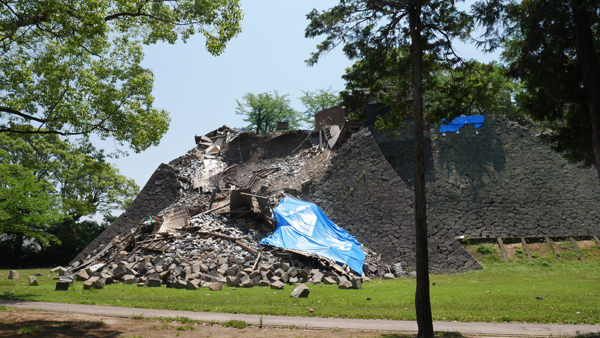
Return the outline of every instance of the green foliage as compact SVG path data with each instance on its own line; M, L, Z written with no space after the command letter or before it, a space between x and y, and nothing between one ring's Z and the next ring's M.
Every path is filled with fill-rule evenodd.
M112 218L111 211L126 208L140 188L133 181L121 175L118 170L110 164L92 157L72 143L61 140L59 136L50 134L30 134L0 133L0 207L0 232L3 236L0 246L0 253L10 259L2 260L0 264L5 267L9 264L14 267L66 264L106 228L107 224L99 224L81 218L99 213L108 221Z
M495 253L495 249L493 247L487 246L483 244L480 244L476 249L477 252L486 255Z
M429 116L437 122L442 118L449 118L464 115L500 114L507 116L514 116L518 114L517 108L512 102L512 97L521 91L519 83L512 80L507 76L506 71L502 66L494 62L487 65L471 60L451 69L439 68L433 73L431 86L433 90L427 91L425 98L425 106Z
M289 94L280 95L276 90L272 93L259 93L261 94L246 93L242 98L243 103L237 100L236 114L246 116L244 120L250 124L246 128L255 130L256 134L264 134L270 131L275 131L277 126L277 122L289 122L289 128L292 129L299 127L300 121L300 114L291 107L291 102L289 98Z
M585 63L577 45L576 20L572 6L579 1L559 1L529 0L518 2L506 0L478 1L473 7L477 20L487 30L479 44L489 50L501 47L505 48L502 56L508 63L509 75L521 81L524 90L515 97L523 113L551 131L543 136L544 140L569 161L589 166L595 163L592 145L600 140L592 141L592 123L588 98L594 95L596 103L599 93L589 88L585 81L586 75L599 76L593 72L584 72ZM585 5L581 9L589 14L588 30L596 29L600 21L598 14L600 3L596 2L584 1ZM600 52L600 35L594 34L591 43L586 43L594 55L592 58L597 65Z
M303 113L302 121L308 124L312 128L314 125L315 120L314 118L315 114L324 109L334 107L340 105L342 101L340 95L330 87L326 89L318 89L315 91L302 91L304 95L299 98L305 109Z
M243 329L249 326L250 324L244 321L238 320L230 320L228 321L222 322L222 325L225 327L232 327L238 329Z
M206 49L212 54L217 55L223 52L226 43L241 31L240 23L242 15L238 0L197 1L193 0L165 1L136 0L132 1L108 0L64 1L59 0L37 1L12 0L0 4L0 34L2 41L0 48L0 132L70 135L89 145L89 137L93 132L102 139L113 138L118 144L128 144L135 153L157 144L168 128L170 120L167 111L153 107L153 75L150 70L142 67L143 45L164 42L174 43L180 38L185 41L197 32L206 38Z
M18 331L19 334L24 334L31 335L36 334L42 332L42 328L35 326L28 326L20 329Z
M53 187L46 182L40 182L31 171L18 164L9 164L2 162L0 166L0 234L11 233L19 234L22 242L24 236L35 239L44 245L59 242L56 237L46 232L49 227L60 222L64 217L57 206L58 198L52 193Z

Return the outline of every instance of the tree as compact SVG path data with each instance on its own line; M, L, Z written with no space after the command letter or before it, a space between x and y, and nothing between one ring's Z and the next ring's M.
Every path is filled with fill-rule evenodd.
M247 93L242 97L243 103L237 100L236 114L247 116L244 120L249 123L247 129L255 129L256 134L265 134L266 132L276 130L277 122L289 122L290 130L299 127L300 117L298 112L291 107L291 102L289 98L289 94L280 95L276 90L272 93L261 93L259 94Z
M334 107L340 105L342 101L340 95L330 88L324 89L318 89L312 92L310 91L302 91L304 95L298 98L306 109L303 114L302 121L303 121L313 127L315 119L315 114L324 109Z
M306 16L311 20L306 32L307 38L326 34L326 39L318 45L317 50L307 62L311 65L317 62L322 55L344 42L344 52L349 58L363 61L367 67L372 67L376 70L381 70L381 64L388 59L394 60L401 50L410 50L412 82L410 86L413 100L415 140L415 207L417 290L415 298L417 321L419 328L418 337L433 337L433 328L429 295L426 207L424 169L423 110L423 82L424 54L434 55L436 60L443 60L450 65L460 60L453 53L451 40L469 34L471 24L468 15L458 11L449 1L431 1L425 2L417 0L385 1L341 0L338 5L322 13L314 10ZM409 87L404 74L398 74L398 82L404 82ZM408 112L397 110L403 106L397 104L392 113L400 114ZM375 93L369 85L366 92ZM378 82L372 82L375 89Z
M65 262L67 256L76 253L74 248L85 247L103 227L99 226L94 221L82 220L83 216L92 216L99 213L108 218L115 209L126 207L139 189L133 181L119 174L118 170L110 164L93 158L84 151L78 151L76 145L63 141L57 134L28 134L0 133L0 237L0 253L12 266L37 264L50 258ZM61 253L56 257L47 256Z
M526 0L519 3L506 0L478 1L473 7L477 20L486 30L478 44L488 51L501 47L506 47L502 55L509 64L509 74L522 81L524 90L516 99L525 114L542 123L553 132L544 138L555 150L562 153L569 161L589 165L595 164L600 180L600 36L595 32L600 22L600 4L592 1L574 0L568 2L545 0Z
M439 68L433 74L430 86L431 90L427 91L425 98L425 106L429 116L434 120L442 118L450 118L463 115L480 115L492 113L508 116L517 116L519 113L516 106L512 103L512 97L521 92L520 83L509 78L504 67L494 62L486 65L473 60L463 63L452 69Z
M114 0L77 0L73 1L51 0L41 1L13 0L0 3L0 133L47 134L76 137L87 144L92 133L103 139L112 138L120 145L127 144L135 153L157 144L168 128L170 119L166 110L153 108L153 73L140 65L143 59L142 45L163 41L174 43L180 38L184 41L198 32L206 38L206 48L213 56L222 53L227 42L240 32L241 11L238 0L193 1L143 0L122 1Z

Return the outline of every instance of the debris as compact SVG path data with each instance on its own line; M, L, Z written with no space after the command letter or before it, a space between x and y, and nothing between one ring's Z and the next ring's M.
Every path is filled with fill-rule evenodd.
M19 273L15 270L10 270L9 273L8 278L9 280L13 280L20 279L20 277Z
M29 276L29 285L32 286L38 286L38 282L36 277L34 276Z
M306 298L309 296L310 290L305 284L298 284L297 286L291 294L291 297L296 298Z

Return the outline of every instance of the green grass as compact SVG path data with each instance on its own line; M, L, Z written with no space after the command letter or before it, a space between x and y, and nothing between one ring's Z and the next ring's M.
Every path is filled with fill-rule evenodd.
M227 327L232 327L238 329L242 329L248 327L250 324L244 321L238 320L231 320L222 323L222 326Z
M29 326L19 329L18 332L20 334L36 334L42 332L42 329L38 327L34 326Z
M265 287L243 288L228 288L215 292L202 288L197 291L161 288L141 288L131 285L114 284L106 286L103 290L83 290L83 282L78 282L66 292L54 291L55 282L46 270L19 270L21 276L33 275L36 271L44 274L37 278L41 286L31 287L25 284L24 277L19 281L7 280L8 270L0 270L0 299L119 306L126 307L268 315L409 320L415 320L415 279L375 280L364 284L361 290L340 290L334 285L308 285L311 290L310 297L298 299L289 297L294 286L286 286L284 290L273 290ZM577 323L598 324L600 320L600 262L592 262L585 264L576 261L560 263L540 257L535 263L498 263L482 260L485 269L461 274L431 275L431 300L433 319L437 321L490 322ZM16 291L6 295L3 291ZM315 309L312 314L308 308Z

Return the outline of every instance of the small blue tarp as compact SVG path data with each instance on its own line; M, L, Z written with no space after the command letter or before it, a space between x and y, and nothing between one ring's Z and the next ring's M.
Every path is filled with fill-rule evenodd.
M453 132L457 131L466 124L473 124L476 129L481 127L484 122L484 115L477 115L475 116L468 116L456 117L453 121L449 123L446 119L443 119L441 125L440 132L444 133L445 132Z
M291 198L285 197L274 210L277 226L273 234L263 239L260 243L277 247L298 250L315 254L335 261L341 264L345 263L355 272L362 275L365 255L361 248L361 244L354 237L331 221L315 204Z

